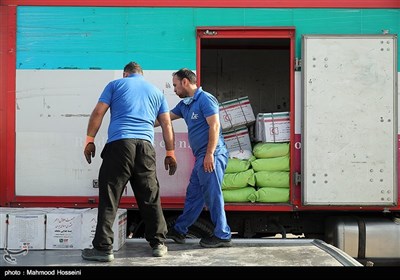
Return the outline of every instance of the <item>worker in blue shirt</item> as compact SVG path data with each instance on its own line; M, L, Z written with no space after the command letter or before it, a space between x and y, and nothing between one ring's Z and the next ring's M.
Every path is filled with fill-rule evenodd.
M188 231L188 227L195 223L205 206L208 208L214 228L213 236L201 238L200 243L201 246L211 248L231 246L231 231L227 222L221 185L228 159L228 152L222 134L219 118L219 104L216 98L211 94L205 91L201 87L197 87L197 79L195 73L186 68L183 68L173 74L172 80L175 93L182 99L170 112L171 120L183 118L187 124L189 141L195 160L189 183L187 188L183 212L177 219L173 227L168 231L167 238L173 239L177 243L185 243L185 236Z
M104 89L89 119L84 154L89 165L94 156L96 148L94 139L101 125L105 113L110 109L110 123L108 129L108 140L101 153L102 162L99 173L99 199L97 223L95 235L92 242L93 248L87 248L82 251L82 258L86 260L95 261L109 262L114 260L113 249L114 234L112 228L123 192L127 183L130 182L133 191L142 217L145 225L145 237L152 249L152 255L156 257L164 257L167 253L167 248L164 243L167 231L167 227L161 205L159 184L156 173L156 156L154 146L154 124L156 120L161 126L166 149L165 169L169 171L169 175L173 175L177 168L174 152L174 134L169 112L168 104L164 95L158 88L145 80L141 66L135 62L130 62L124 67L123 77L109 82Z

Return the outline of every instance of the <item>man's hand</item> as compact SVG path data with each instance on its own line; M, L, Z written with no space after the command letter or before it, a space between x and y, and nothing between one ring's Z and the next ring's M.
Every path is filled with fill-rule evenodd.
M174 157L170 156L166 156L164 162L165 166L165 170L169 170L169 175L174 175L176 171L177 167L177 163Z
M89 164L91 163L91 157L95 157L95 153L96 147L94 143L93 142L89 142L86 146L84 150L84 154L86 159Z

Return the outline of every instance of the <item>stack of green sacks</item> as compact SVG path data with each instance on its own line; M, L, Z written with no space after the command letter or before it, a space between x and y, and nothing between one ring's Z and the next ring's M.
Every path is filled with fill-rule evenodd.
M257 187L257 191L253 193L248 197L251 202L262 202L266 203L275 202L289 202L290 178L290 174L289 147L289 143L273 143L259 142L253 148L253 153L255 157L250 161L253 171L254 169L255 186Z
M255 189L253 186L255 185L254 170L250 168L251 164L249 163L256 157L252 157L252 158L248 160L244 160L235 158L229 158L225 172L224 177L222 184L222 190L225 203L226 202L249 202L249 196L257 191Z

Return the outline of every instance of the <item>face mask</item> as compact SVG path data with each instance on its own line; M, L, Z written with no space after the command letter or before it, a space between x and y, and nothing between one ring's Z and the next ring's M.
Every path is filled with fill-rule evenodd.
M188 105L193 101L193 97L186 97L184 98L183 99L183 103L187 105Z

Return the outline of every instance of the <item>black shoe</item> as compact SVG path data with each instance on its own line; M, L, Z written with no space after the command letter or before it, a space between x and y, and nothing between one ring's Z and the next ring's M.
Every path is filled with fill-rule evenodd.
M169 239L173 239L176 243L180 244L184 244L186 241L185 235L182 234L176 231L174 227L171 227L168 232L166 236Z
M231 241L231 239L222 239L218 238L213 235L214 236L202 238L200 241L200 245L203 247L208 248L229 247L231 247L232 246Z
M101 251L94 248L88 249L90 248L87 248L83 250L81 255L83 259L92 261L109 262L113 261L114 259L114 255L112 251L111 252L107 251Z

